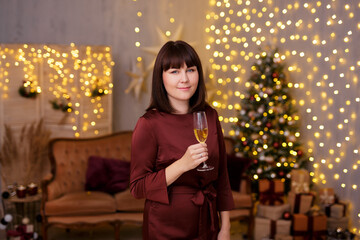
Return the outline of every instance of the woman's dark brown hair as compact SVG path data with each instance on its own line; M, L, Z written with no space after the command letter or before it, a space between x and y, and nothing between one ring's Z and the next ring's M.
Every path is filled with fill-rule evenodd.
M152 82L152 88L150 104L146 111L156 108L159 111L173 114L174 110L170 103L166 90L163 83L163 72L171 68L181 68L185 63L188 68L196 65L199 76L198 86L194 94L190 99L189 104L189 113L205 109L206 103L205 99L206 95L206 90L201 62L199 57L194 48L184 41L169 41L162 47L157 55L153 71Z

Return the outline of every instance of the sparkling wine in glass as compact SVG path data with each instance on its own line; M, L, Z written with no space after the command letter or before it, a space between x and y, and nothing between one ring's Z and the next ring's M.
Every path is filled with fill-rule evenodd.
M195 136L199 143L202 143L206 141L208 134L208 126L205 112L203 111L193 112L194 126L194 132ZM212 170L215 168L212 166L210 166L205 163L207 162L203 162L202 166L197 168L198 171L207 171Z

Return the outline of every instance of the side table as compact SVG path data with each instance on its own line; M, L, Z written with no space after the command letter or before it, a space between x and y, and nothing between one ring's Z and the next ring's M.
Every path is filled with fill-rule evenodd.
M23 198L19 198L15 195L7 199L3 199L4 214L11 214L13 217L13 221L9 224L8 228L12 228L16 225L22 224L22 221L25 217L29 219L29 224L32 224L34 227L34 232L40 233L40 224L36 218L38 214L40 214L41 193L31 196L27 196Z

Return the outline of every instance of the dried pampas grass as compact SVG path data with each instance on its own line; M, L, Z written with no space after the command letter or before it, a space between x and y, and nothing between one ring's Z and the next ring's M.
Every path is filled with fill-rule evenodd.
M48 145L50 138L50 131L45 129L42 118L38 123L32 123L28 126L26 125L21 128L20 133L16 135L11 127L5 124L5 133L0 153L1 176L7 186L15 183L20 184L39 183L43 175L44 168L47 164L48 160Z

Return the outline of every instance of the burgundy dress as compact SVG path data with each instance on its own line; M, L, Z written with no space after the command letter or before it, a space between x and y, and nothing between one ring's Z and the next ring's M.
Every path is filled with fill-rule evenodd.
M217 113L213 108L207 106L206 111L209 132L207 142L209 155L208 164L216 168L212 171L200 172L194 169L183 174L170 186L166 186L165 168L183 156L189 145L197 143L193 130L193 114L185 114L179 115L163 113L156 110L149 111L139 119L133 133L132 145L130 186L132 194L137 198L146 198L144 213L143 232L143 239L167 240L172 239L202 239L207 240L216 239L219 227L218 211L225 211L233 209L234 205L227 172L225 147L222 132Z

